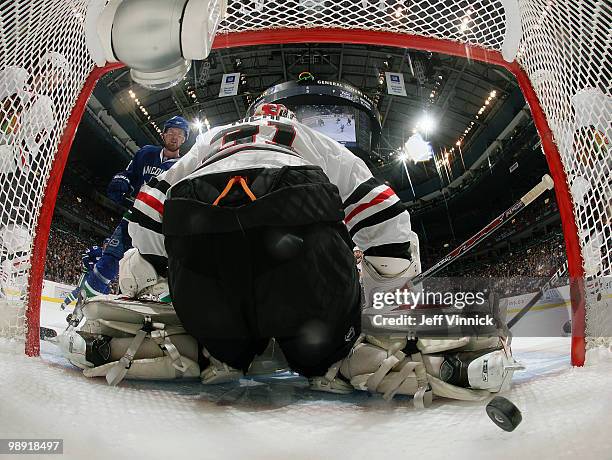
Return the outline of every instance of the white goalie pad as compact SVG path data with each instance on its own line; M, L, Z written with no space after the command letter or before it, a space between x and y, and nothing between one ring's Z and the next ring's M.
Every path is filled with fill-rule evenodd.
M169 301L169 287L166 279L158 276L154 267L144 258L140 254L137 248L133 248L126 251L119 263L119 286L122 293L130 297L140 297L147 296L164 301Z
M401 350L406 346L407 340L398 340L394 341L368 336L362 334L353 347L348 357L332 366L324 377L310 379L311 389L339 393L344 393L354 389L383 394L384 399L390 400L396 394L412 395L415 406L421 408L429 406L432 400L432 393L428 383L425 367L423 363L411 360ZM349 381L349 386L338 374Z
M362 335L346 358L332 366L324 376L310 379L311 389L339 393L349 392L352 388L382 394L385 399L391 399L395 394L412 395L416 407L427 407L431 402L433 396L472 401L485 399L492 393L503 391L509 388L514 371L524 368L515 361L510 352L497 337L418 340L417 347L422 351L410 355L403 351L408 341ZM424 354L423 350L437 354Z
M186 333L170 303L146 302L114 296L97 296L85 301L81 309L85 319L78 332L68 329L58 340L60 347L71 362L84 370L84 375L88 377L105 376L109 385L117 385L123 378L144 379L170 379L200 376L197 341ZM96 339L106 338L108 345L104 344L104 352L94 348ZM98 365L93 365L97 358Z
M106 322L141 324L145 316L150 317L153 322L162 323L167 326L178 326L183 332L184 330L181 323L172 305L164 302L144 301L136 299L132 299L114 295L102 295L85 300L82 309L85 318L89 321L93 321L102 320Z
M497 347L500 343L499 337L461 337L457 338L424 338L418 339L417 347L422 354L432 354L452 350L456 350L471 351Z
M379 297L386 293L392 293L405 288L409 280L415 276L420 272L420 262L406 259L386 257L364 256L362 263L362 282L364 293L366 307L380 309L374 297Z

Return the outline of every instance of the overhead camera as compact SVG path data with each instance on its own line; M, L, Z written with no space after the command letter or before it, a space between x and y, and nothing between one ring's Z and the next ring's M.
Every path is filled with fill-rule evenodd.
M111 0L104 6L104 0L97 0L90 3L88 8L85 27L87 44L91 56L98 66L102 66L107 62L122 62L129 68L132 79L137 83L147 88L159 90L171 87L180 81L189 71L192 59L205 59L210 52L218 25L225 14L228 0Z

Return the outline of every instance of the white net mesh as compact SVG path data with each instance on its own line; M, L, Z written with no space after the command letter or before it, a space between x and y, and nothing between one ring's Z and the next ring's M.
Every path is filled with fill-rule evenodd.
M0 336L23 337L26 321L25 308L30 268L32 263L31 254L35 230L48 178L59 142L77 97L92 66L85 47L83 25L86 0L66 2L62 0L28 1L1 0L0 5L0 288Z
M612 69L610 46L610 25L612 21L612 5L606 1L569 1L534 0L521 2L521 12L524 35L519 50L518 61L527 72L546 116L561 156L571 193L586 277L586 334L590 345L609 343L612 332L612 302L610 284L612 273L612 153L610 142L612 135L612 99L611 95Z
M451 1L437 0L404 1L374 0L297 0L281 1L253 0L255 1L229 2L227 18L219 26L218 33L238 32L250 30L264 30L280 28L310 28L315 27L372 30L418 35L434 38L453 40L500 51L504 39L506 22L502 0Z
M513 38L523 30L516 60L529 76L552 131L569 183L587 280L587 334L595 337L610 336L612 313L609 282L612 275L612 236L610 232L612 192L610 140L612 119L610 43L611 6L607 0L293 0L229 1L227 16L219 26L217 46L223 46L223 38L239 32L291 28L346 28L347 39L358 30L389 32L457 42L507 54L513 47ZM93 64L86 51L83 29L87 0L0 0L0 174L1 178L0 213L1 258L0 278L5 299L0 301L0 336L21 336L24 328L24 304L30 261L32 241L45 187L59 140L80 90Z

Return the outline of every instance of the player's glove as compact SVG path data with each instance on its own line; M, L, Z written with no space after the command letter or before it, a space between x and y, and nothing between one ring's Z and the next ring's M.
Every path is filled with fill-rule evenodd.
M141 297L145 295L152 296L162 302L170 302L169 290L167 280L159 276L152 264L147 261L139 252L137 248L132 248L125 253L119 264L119 287L122 293L130 297Z
M121 205L123 198L126 194L130 192L131 186L128 180L125 176L119 174L115 175L109 184L107 190L107 196L113 201Z

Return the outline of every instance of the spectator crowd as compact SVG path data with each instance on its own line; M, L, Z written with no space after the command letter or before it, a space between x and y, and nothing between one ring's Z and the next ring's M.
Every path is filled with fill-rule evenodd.
M103 237L80 229L78 224L55 212L50 230L45 267L45 279L71 285L76 285L83 271L81 259L82 253L88 248L94 245L102 245ZM73 187L68 184L62 183L58 196L56 207L65 211L102 229L101 233L109 235L118 222L119 217L95 202L90 198L77 192Z
M51 228L47 249L47 254L45 268L45 279L71 285L76 285L83 270L81 262L81 254L89 247L98 242L90 236L76 234L69 230L67 230L65 225L59 225L55 221Z
M442 276L459 277L482 280L483 283L493 287L503 297L522 294L537 291L567 261L562 233L554 233L538 239L534 239L522 246L516 247L501 254L492 254L489 259L473 261L463 264L459 262ZM568 283L568 277L563 275L554 286L560 286Z
M58 194L57 205L71 213L89 221L94 224L105 229L109 232L116 227L118 221L118 217L114 215L108 210L102 206L94 202L89 198L77 192L71 185L62 183L61 188Z

